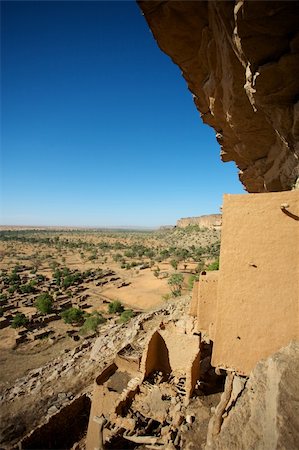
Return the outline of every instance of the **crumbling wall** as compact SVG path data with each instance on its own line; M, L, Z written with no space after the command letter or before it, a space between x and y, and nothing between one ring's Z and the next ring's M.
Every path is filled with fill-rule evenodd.
M239 373L248 375L259 360L268 356L299 337L298 321L299 317L298 305L299 301L299 190L286 192L242 195L224 195L221 254L217 299L217 316L212 359L212 365L233 370Z
M165 342L161 335L158 331L155 331L151 337L148 343L147 349L142 358L141 365L141 371L144 377L145 378L153 372L158 370L164 373L170 374L171 370L169 359L169 352Z
M190 307L190 315L194 317L197 317L198 299L198 293L199 283L198 281L194 281L192 293L192 297Z
M215 329L215 324L217 316L217 295L218 279L219 271L205 271L201 273L199 280L198 291L197 312L198 330L205 334L209 339L213 340Z
M159 332L166 344L169 354L169 360L171 369L174 374L185 374L191 371L192 363L199 354L200 350L200 341L199 336L193 335L181 334L174 332L166 330L160 330Z
M99 424L95 422L94 418L97 416L100 417L104 414L112 411L114 406L115 406L118 394L114 392L107 392L107 389L104 385L109 379L117 370L117 367L114 363L107 366L97 378L95 382L94 387L92 398L92 401L89 419L87 432L86 447L88 449L93 449L98 447L99 439Z
M73 444L81 439L86 431L90 409L90 398L86 395L81 395L75 399L56 414L49 418L48 422L33 430L32 432L21 441L20 445L22 449L66 449L71 448Z

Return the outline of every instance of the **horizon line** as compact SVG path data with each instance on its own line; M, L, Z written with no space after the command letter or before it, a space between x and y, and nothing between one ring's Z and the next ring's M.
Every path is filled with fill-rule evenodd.
M73 225L31 225L9 224L0 224L0 230L6 228L11 228L34 229L42 229L46 228L57 229L110 229L146 229L150 230L155 229L162 227L169 226L175 226L173 225L157 225L153 226L131 225L102 225L104 226L96 225L95 226L89 225L79 225L81 226Z

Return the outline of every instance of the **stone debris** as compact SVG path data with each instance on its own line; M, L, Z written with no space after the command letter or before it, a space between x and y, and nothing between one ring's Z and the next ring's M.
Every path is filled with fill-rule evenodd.
M259 449L280 449L297 450L299 439L299 416L298 412L299 396L298 374L299 370L299 342L293 342L265 360L260 361L250 375L248 381L234 378L231 396L233 403L229 401L223 415L223 422L219 434L214 435L207 443L206 450L221 450L225 449L236 450Z
M1 446L18 441L25 433L47 420L49 409L55 404L59 411L67 405L75 396L83 392L89 393L92 388L92 384L97 372L115 358L118 352L128 345L133 343L132 357L140 355L147 339L148 331L155 328L162 320L170 321L172 317L176 320L187 312L190 297L184 297L180 299L157 308L152 311L138 315L126 324L102 324L100 337L96 339L92 337L86 339L72 350L67 349L56 358L42 366L32 370L22 377L2 389L0 397L0 407L1 411L0 424L0 442ZM16 426L15 410L17 403L20 417ZM63 392L67 392L67 398L57 395ZM134 384L134 379L129 382ZM43 400L37 402L37 398Z

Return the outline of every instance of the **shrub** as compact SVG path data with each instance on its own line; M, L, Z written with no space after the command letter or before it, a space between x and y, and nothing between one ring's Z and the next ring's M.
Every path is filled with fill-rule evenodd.
M21 283L21 279L19 274L14 271L13 271L9 277L9 283L14 284L12 285L19 284Z
M181 291L184 278L182 274L180 273L174 273L176 274L172 274L168 280L168 283L171 289L172 293L173 296L176 297L181 295Z
M1 295L0 293L0 301L4 301L3 302L7 301L7 295L2 293Z
M203 261L199 261L196 268L196 272L199 274L204 268L205 265Z
M153 273L156 278L158 278L160 273L160 270L159 265L154 271Z
M101 324L106 322L106 320L101 314L96 311L94 311L94 312L87 316L85 320L83 325L80 330L80 334L86 334L89 332L94 332L96 331L98 326Z
M197 281L198 281L199 277L199 275L197 274L193 274L189 277L188 281L188 285L190 290L194 289L193 288L194 282Z
M46 293L41 293L37 298L35 302L35 307L43 314L47 314L51 312L52 311L53 303L53 298L50 294Z
M12 294L17 290L17 286L15 285L13 285L9 287L8 290L9 293Z
M32 280L26 284L18 286L21 293L31 293L35 292L36 281L34 280Z
M121 313L124 311L124 308L120 301L117 300L112 302L108 304L108 310L110 314Z
M175 269L173 270L177 270L178 266L178 261L176 260L171 260L170 262L171 266Z
M66 324L71 324L76 323L78 324L82 322L83 320L84 315L84 311L78 308L71 307L64 311L60 314L62 318Z
M219 259L217 259L217 260L211 263L207 268L208 272L209 271L219 270Z
M130 310L126 310L121 313L119 320L122 323L124 323L128 321L133 317L134 317L134 313L133 310L129 309Z
M18 328L24 326L28 323L28 318L24 315L26 314L21 313L17 313L13 318L11 325L12 328Z

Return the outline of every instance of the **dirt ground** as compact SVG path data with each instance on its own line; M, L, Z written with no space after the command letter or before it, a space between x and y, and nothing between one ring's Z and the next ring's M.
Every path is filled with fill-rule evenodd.
M118 299L125 305L138 309L147 310L157 306L164 302L162 296L169 293L169 286L167 282L167 278L163 279L158 279L154 277L153 273L150 269L146 269L137 274L132 274L128 279L131 284L120 288L110 287L102 291L103 295L111 299Z
M20 272L20 276L32 277L32 267L39 274L46 276L48 280L52 281L55 267L61 269L65 267L82 272L92 270L113 271L115 280L102 285L96 280L82 283L83 293L87 298L84 311L88 313L98 311L107 314L109 301L119 300L127 308L137 311L146 311L163 304L171 293L167 276L180 271L184 276L182 294L190 293L188 282L190 275L196 271L197 261L191 259L179 261L176 271L171 264L172 256L162 261L157 258L161 250L187 248L195 243L210 245L217 241L219 233L214 230L198 231L174 230L170 232L128 232L116 231L110 232L67 230L18 230L15 238L0 228L0 273L9 275L16 266L24 266L24 270ZM0 387L25 374L30 370L36 368L74 346L76 342L66 333L77 328L66 324L61 320L56 320L47 325L53 332L49 337L16 345L18 331L8 326L0 329ZM150 257L146 255L131 257L125 255L133 249L141 248L154 251L154 256ZM16 311L24 313L28 317L38 311L34 306L18 306ZM8 303L19 304L14 298L15 294L9 294L4 284L0 282L0 294L8 295ZM136 266L124 267L114 256L120 253L127 263L136 262ZM71 300L76 302L76 294L71 294ZM149 264L152 266L142 269L141 264ZM157 268L160 272L159 276L154 276ZM41 291L47 292L48 288L40 287Z

